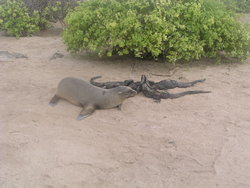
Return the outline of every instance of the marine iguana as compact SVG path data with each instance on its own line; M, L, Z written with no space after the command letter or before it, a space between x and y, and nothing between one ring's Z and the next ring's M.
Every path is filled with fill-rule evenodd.
M180 82L173 80L163 80L159 82L156 82L148 80L146 76L142 74L141 79L141 81L128 80L122 81L99 82L94 81L97 79L102 77L100 76L93 77L90 79L90 83L98 87L108 89L120 86L127 86L131 88L136 91L138 92L136 93L142 92L146 97L151 98L152 98L158 102L162 99L168 99L168 98L172 99L181 97L186 95L195 94L206 93L210 93L210 91L203 91L199 90L191 91L180 92L182 93L171 94L167 92L161 92L157 90L164 90L176 88L186 88L194 86L195 84L204 82L207 79L194 80L196 81L188 82Z

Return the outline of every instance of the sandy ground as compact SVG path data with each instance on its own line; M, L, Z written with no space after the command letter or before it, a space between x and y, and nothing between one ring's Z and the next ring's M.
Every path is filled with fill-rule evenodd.
M73 57L65 51L65 47L60 37L55 32L19 39L0 36L0 50L5 50L22 53L28 56L28 59L21 59L4 62L0 62L0 188L25 188L46 187L51 188L82 187L139 188L209 188L218 187L237 188L250 187L250 62L213 65L208 62L204 62L199 65L172 67L166 64L132 59L99 59L93 56ZM211 94L192 95L173 100L163 100L158 104L148 98L138 95L125 101L122 109L99 110L93 115L81 121L74 120L81 109L62 100L56 107L51 107L47 104L55 92L57 84L63 77L72 76L82 78L87 80L96 75L103 75L102 81L133 79L139 80L141 74L147 74L151 80L175 79L182 81L191 81L196 79L207 78L206 82L186 90L202 89L212 91ZM58 51L65 54L64 58L49 60L52 55ZM176 89L170 92L184 91L182 89Z

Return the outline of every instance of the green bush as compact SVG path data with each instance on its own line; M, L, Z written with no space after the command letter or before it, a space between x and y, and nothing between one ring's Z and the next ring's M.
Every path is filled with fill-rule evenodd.
M8 35L19 37L22 36L28 36L35 32L39 30L43 30L49 27L51 22L61 21L62 22L67 13L76 6L78 0L0 0L0 30L5 30Z
M215 0L204 1L203 17L204 21L201 32L202 39L206 42L204 46L205 51L207 56L212 56L212 57L216 56L217 52L222 51L226 52L226 54L232 57L245 58L247 57L247 54L250 49L250 34L248 29L242 24L237 21L233 13L229 13L225 7L222 4Z
M234 16L229 14L227 10L223 8L222 4L214 0L138 0L86 0L65 18L67 26L64 32L64 39L69 51L74 53L89 50L96 52L101 56L104 55L111 56L115 54L122 55L130 54L139 58L152 57L154 58L163 57L172 62L182 59L188 60L193 59L198 59L202 57L215 57L219 51L224 51L227 55L242 58L246 57L247 52L249 49L249 43L250 39L248 30L235 20Z
M28 10L25 6L23 2L20 0L6 0L1 4L0 5L0 29L2 30L6 30L7 34L9 35L13 35L17 37L23 36L27 36L36 31L40 29L37 25L39 19L38 16L37 12L33 12L32 14L29 14Z
M78 4L76 3L80 0L24 0L25 4L28 8L30 12L37 11L39 14L40 20L39 25L40 29L45 29L49 26L49 22L55 22L60 21L64 26L64 21L63 21L69 11L70 11Z

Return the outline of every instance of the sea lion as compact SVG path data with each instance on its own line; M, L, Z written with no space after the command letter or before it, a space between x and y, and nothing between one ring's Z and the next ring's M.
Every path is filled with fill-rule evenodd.
M60 99L64 99L75 105L80 106L83 108L79 115L78 114L77 120L80 120L90 115L97 109L105 109L117 107L121 108L121 105L124 100L137 94L138 93L129 87L125 86L120 86L110 89L105 89L97 87L93 85L86 81L77 78L71 77L67 77L62 79L58 85L56 94L53 97L49 103L53 107Z

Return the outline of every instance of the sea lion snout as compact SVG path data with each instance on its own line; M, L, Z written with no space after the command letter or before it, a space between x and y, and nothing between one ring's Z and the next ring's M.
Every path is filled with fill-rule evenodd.
M137 93L137 92L129 87L125 86L120 86L116 88L120 91L118 93L121 97L126 98L132 97L136 95Z
M134 90L130 90L126 92L125 91L125 95L129 96L127 97L132 97L136 95L138 93Z
M138 93L134 90L130 90L129 93L132 98L134 96Z

